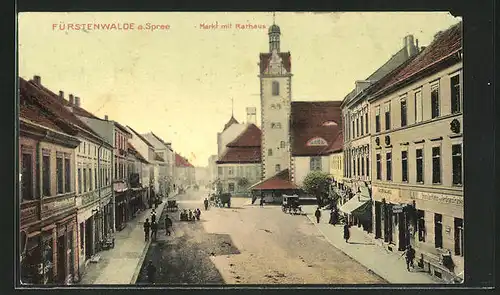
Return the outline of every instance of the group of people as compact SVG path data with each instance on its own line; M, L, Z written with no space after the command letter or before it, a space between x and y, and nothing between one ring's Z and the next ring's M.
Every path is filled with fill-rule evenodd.
M330 213L330 217L329 224L331 224L335 226L339 221L339 212L335 209L332 208ZM344 240L348 243L349 243L350 235L350 225L347 221L344 225ZM315 210L315 215L317 223L320 223L321 215L320 207L317 207L316 212Z
M151 213L151 223L147 217L146 220L143 227L144 227L145 241L148 241L150 237L154 241L157 239L158 225L155 208L153 209ZM166 215L164 220L166 232L166 235L171 235L172 220L170 219L168 215ZM150 234L151 231L151 236Z
M191 221L200 220L201 212L202 211L198 208L194 210L189 209L189 210L184 209L180 214L180 220L183 221Z

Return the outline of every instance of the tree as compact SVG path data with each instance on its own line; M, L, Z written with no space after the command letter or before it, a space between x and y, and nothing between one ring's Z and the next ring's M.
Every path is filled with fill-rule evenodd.
M307 193L316 197L319 206L323 205L323 200L328 198L329 193L330 179L328 174L324 172L320 171L311 171L306 177L303 182L303 190Z
M248 179L244 177L243 177L239 179L237 184L238 184L239 187L246 187L249 183Z

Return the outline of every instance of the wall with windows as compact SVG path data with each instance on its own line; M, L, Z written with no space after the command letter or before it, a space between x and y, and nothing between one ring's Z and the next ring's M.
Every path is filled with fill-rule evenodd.
M316 156L314 157L294 157L293 159L294 171L294 175L293 179L296 185L301 186L306 176L312 171L322 171L326 173L330 173L330 156Z
M75 158L74 150L50 143L46 142L40 142L41 153L39 159L41 164L42 172L41 180L42 178L41 188L43 197L60 195L68 193L75 192L75 175L74 171L75 163ZM33 161L33 166L35 167L35 161Z
M217 164L218 178L222 184L222 188L224 192L230 192L230 188L234 190L232 192L246 192L246 188L260 181L261 179L261 163L253 163L251 164ZM238 185L238 181L242 178L246 178L248 181L248 185L241 187Z
M329 165L330 169L329 173L331 174L334 179L335 180L341 183L343 182L344 172L344 156L343 151L339 151L339 152L332 153L329 157L330 163Z
M371 102L370 112L372 119L369 124L373 131L371 135L371 168L374 202L385 201L389 204L410 204L414 201L417 213L416 228L410 229L411 239L416 247L418 258L422 254L426 263L433 266L436 272L444 272L439 267L439 261L444 253L451 252L456 274L463 271L463 145L462 132L463 128L462 111L462 64L460 63L404 87L390 94ZM401 238L396 235L395 240Z

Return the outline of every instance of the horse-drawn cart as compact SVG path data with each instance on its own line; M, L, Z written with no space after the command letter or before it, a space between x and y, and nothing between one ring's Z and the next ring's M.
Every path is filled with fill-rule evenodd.
M167 203L167 211L178 211L178 203L177 205L176 200L168 200Z
M302 211L299 200L299 196L297 195L283 195L282 211L285 213L294 214L300 214L303 212Z

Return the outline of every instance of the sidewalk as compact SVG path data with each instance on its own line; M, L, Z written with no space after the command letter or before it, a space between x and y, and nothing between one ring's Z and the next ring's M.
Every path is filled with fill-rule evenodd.
M365 232L362 229L355 226L351 227L349 243L346 243L343 237L343 225L334 226L328 223L329 219L329 211L321 209L322 215L319 225L316 221L314 215L317 206L313 205L302 206L304 212L312 223L316 226L329 243L338 249L387 281L392 284L438 284L439 282L424 272L419 272L415 270L407 272L405 260L400 254L391 252L380 246L375 244L373 239Z
M145 242L144 238L143 224L146 218L150 218L152 209L147 209L140 213L132 220L128 222L126 227L121 231L115 233L115 248L97 253L101 259L96 263L89 263L85 271L79 284L134 284L139 273L149 245L151 241ZM157 214L158 219L166 203L166 197L156 210Z

